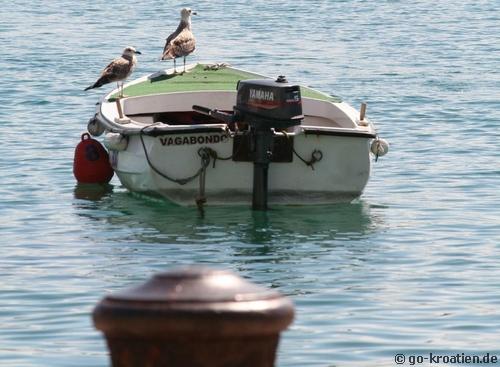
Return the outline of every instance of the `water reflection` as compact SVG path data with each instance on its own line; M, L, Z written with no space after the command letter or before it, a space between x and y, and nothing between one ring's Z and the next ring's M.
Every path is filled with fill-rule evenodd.
M100 259L94 270L100 279L108 277L110 267L113 267L113 278L134 280L138 275L156 271L162 271L176 265L199 264L232 269L245 276L249 276L266 286L279 288L287 295L303 295L317 292L317 286L333 276L342 278L342 274L361 273L380 253L381 246L374 245L374 238L384 225L381 209L372 207L364 201L324 206L279 206L265 212L254 212L249 206L217 207L206 206L205 216L201 218L196 207L180 207L164 200L131 193L119 187L98 201L75 199L73 205L75 215L81 218L80 222L90 241L97 245L91 247L92 256Z
M101 200L105 197L111 195L113 191L113 186L109 184L89 184L79 183L75 185L74 192L74 197L78 199L91 201L96 202Z
M80 186L75 187L75 199L74 206L77 215L90 219L104 220L110 225L130 228L137 241L148 243L228 243L285 245L306 242L322 242L326 240L339 239L343 240L360 239L377 230L383 222L379 214L374 214L369 204L362 201L322 206L277 206L266 212L252 211L248 206L213 207L207 206L203 217L195 207L181 207L163 200L118 190L112 193L113 187Z

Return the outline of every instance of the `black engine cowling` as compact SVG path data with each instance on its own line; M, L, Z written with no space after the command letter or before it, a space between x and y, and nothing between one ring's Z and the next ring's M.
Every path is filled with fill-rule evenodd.
M244 122L258 129L262 128L267 129L273 128L280 129L284 129L291 126L300 125L303 118L302 111L302 103L299 85L290 85L284 77L279 77L276 81L267 79L261 80L242 80L238 83L237 90L237 102L234 108L235 112L235 121Z

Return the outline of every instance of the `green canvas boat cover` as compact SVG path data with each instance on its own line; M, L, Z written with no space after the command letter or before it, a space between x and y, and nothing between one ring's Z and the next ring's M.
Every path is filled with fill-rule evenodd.
M235 91L239 80L258 79L263 79L261 75L235 69L228 67L210 68L209 65L199 64L185 73L172 74L170 75L161 74L156 77L128 86L124 90L124 94L128 97L142 96L166 93L201 91ZM310 88L301 86L301 93L302 97L318 99L338 103L342 101L338 96L330 96ZM116 98L118 94L114 94L110 99L110 101Z

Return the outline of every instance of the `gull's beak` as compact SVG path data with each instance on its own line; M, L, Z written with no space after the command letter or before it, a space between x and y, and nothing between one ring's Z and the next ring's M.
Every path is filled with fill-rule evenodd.
M136 50L135 53L136 54L142 54L140 51Z
M197 15L197 12L193 11L192 10L191 15Z

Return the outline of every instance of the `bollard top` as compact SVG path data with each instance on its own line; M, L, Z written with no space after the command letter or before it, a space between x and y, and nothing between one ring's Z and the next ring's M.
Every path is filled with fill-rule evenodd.
M145 283L107 296L107 300L116 301L165 302L191 302L195 303L220 302L233 302L267 300L282 297L280 293L265 288L252 283L238 276L232 272L224 270L219 270L206 267L183 267L173 271L160 273L155 275Z
M277 334L292 322L294 311L291 301L277 292L252 283L230 271L213 269L206 267L184 267L167 272L157 274L143 284L106 296L96 307L93 314L95 326L107 335L114 335L122 337L126 335L140 335L147 337L160 334L172 338L186 334L202 337L252 335Z

